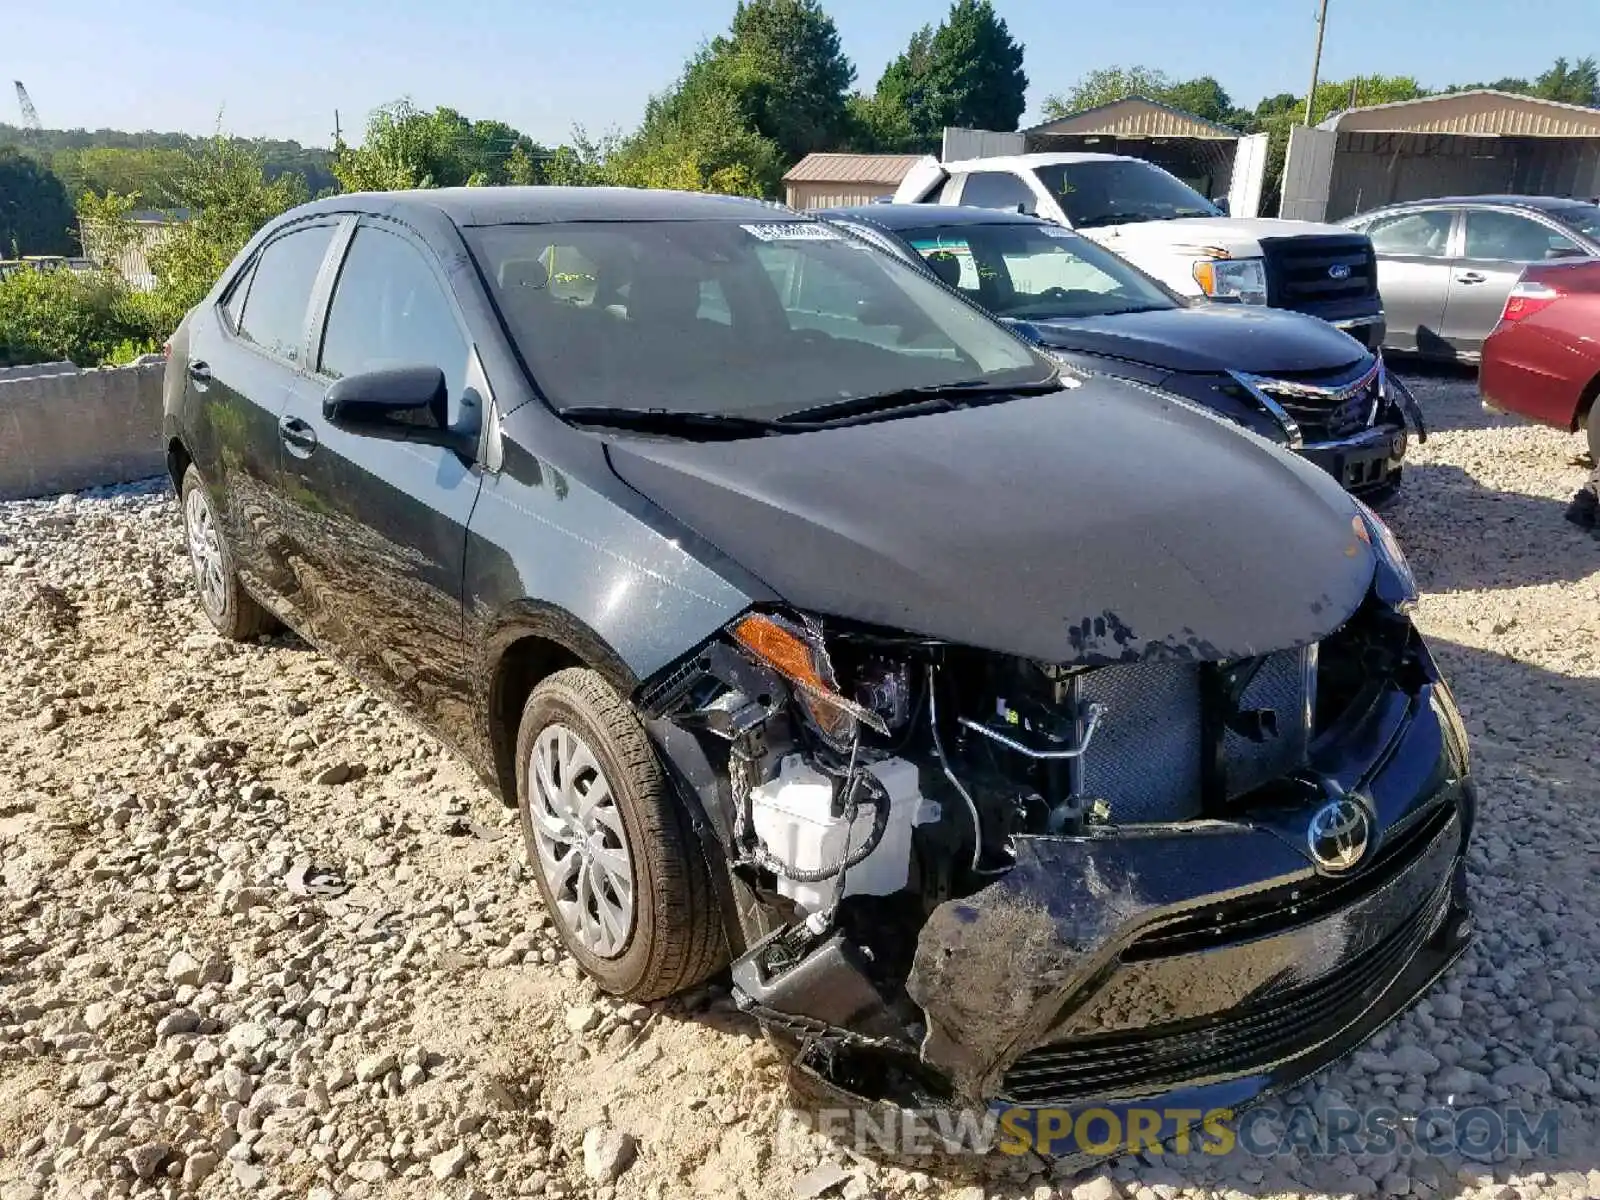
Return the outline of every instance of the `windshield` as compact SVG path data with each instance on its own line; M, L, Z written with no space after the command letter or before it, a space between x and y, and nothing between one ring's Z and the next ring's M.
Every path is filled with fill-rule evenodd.
M1041 319L1085 317L1180 307L1164 289L1111 252L1062 228L1017 222L987 225L961 225L902 231L902 235L942 280L997 316L1018 319Z
M1036 169L1038 178L1060 205L1074 229L1125 223L1192 217L1218 217L1223 213L1197 192L1162 169L1139 159L1107 159L1045 165Z
M1053 380L1055 367L1005 330L913 269L818 222L658 221L481 226L466 231L501 312L540 389L556 408L618 408L770 418L851 399L910 389L962 384L1020 387Z
M1593 240L1600 241L1600 205L1588 204L1575 204L1571 206L1548 210L1550 214L1570 228Z

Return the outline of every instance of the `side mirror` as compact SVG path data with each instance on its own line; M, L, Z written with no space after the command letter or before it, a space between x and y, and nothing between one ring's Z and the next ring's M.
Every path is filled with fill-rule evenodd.
M1212 201L1213 205L1218 209L1222 216L1230 216L1230 203L1227 197L1223 197Z
M1576 246L1569 245L1564 247L1552 247L1546 250L1544 257L1547 260L1559 260L1588 257L1586 252Z
M476 394L469 388L461 399L462 417L457 429L450 427L447 416L448 386L442 370L435 366L415 365L360 372L335 381L324 394L323 415L330 424L371 437L442 447L470 460L477 452Z
M443 428L447 389L444 373L438 367L417 365L371 370L343 377L330 386L324 396L323 415L330 423L348 426L403 424L413 427L431 425L434 429Z

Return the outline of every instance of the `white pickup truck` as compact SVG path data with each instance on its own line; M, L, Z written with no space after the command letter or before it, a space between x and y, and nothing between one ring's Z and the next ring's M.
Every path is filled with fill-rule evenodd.
M1377 350L1386 331L1371 240L1340 226L1277 219L1235 218L1169 173L1139 158L1093 153L1044 153L943 162L930 157L912 167L893 199L900 203L939 203L1028 212L1075 230L1119 254L1179 294L1291 309L1323 318Z

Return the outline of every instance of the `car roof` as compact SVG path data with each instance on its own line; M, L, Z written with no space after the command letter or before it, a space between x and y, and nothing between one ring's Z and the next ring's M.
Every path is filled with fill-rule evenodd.
M1009 224L1047 225L1051 223L1030 215L1004 210L929 204L869 204L820 210L810 214L818 217L858 220L896 231L911 228L967 226Z
M1368 217L1378 213L1436 207L1511 207L1541 210L1553 210L1596 203L1585 198L1502 194L1457 196L1442 197L1396 203L1358 214L1359 217Z
M464 187L347 194L329 197L297 210L297 214L319 212L364 212L401 217L409 213L440 213L461 227L584 221L673 221L677 220L786 221L809 219L780 204L741 197L675 191L598 187L516 186L512 187Z
M1086 152L1060 152L1056 153L1033 153L944 162L939 164L946 172L953 173L980 170L1026 170L1043 166L1091 162L1146 162L1141 159L1122 155Z

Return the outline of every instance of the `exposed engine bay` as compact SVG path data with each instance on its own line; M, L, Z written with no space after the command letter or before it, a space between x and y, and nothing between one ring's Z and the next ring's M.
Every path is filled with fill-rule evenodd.
M1040 867L1034 846L1192 839L1196 833L1244 832L1272 843L1273 870L1313 877L1313 863L1284 843L1302 837L1308 815L1349 788L1351 772L1329 766L1353 730L1397 695L1412 704L1437 677L1405 614L1373 597L1324 643L1216 663L1175 656L1106 666L1066 667L859 626L774 612L750 612L643 696L648 715L694 736L717 783L713 825L721 829L729 872L745 890L733 980L740 1004L798 1041L824 1044L834 1080L853 1094L851 1052L868 1049L900 1056L921 1100L987 1099L1050 1007L1032 987L1059 988L1079 951L1107 941L1144 903L1105 884L1105 912L1073 916L1084 935L1076 948L1045 915L1050 897L1028 898L1025 878ZM1039 917L1033 930L988 930L1025 964L1032 937L1043 956L1028 967L1044 981L1005 998L1027 1008L982 1034L951 1037L963 984L950 969L967 925L983 929L995 912L948 907L978 894L1006 895ZM1294 832L1267 836L1249 825L1259 816ZM996 1003L977 979L979 1021Z

